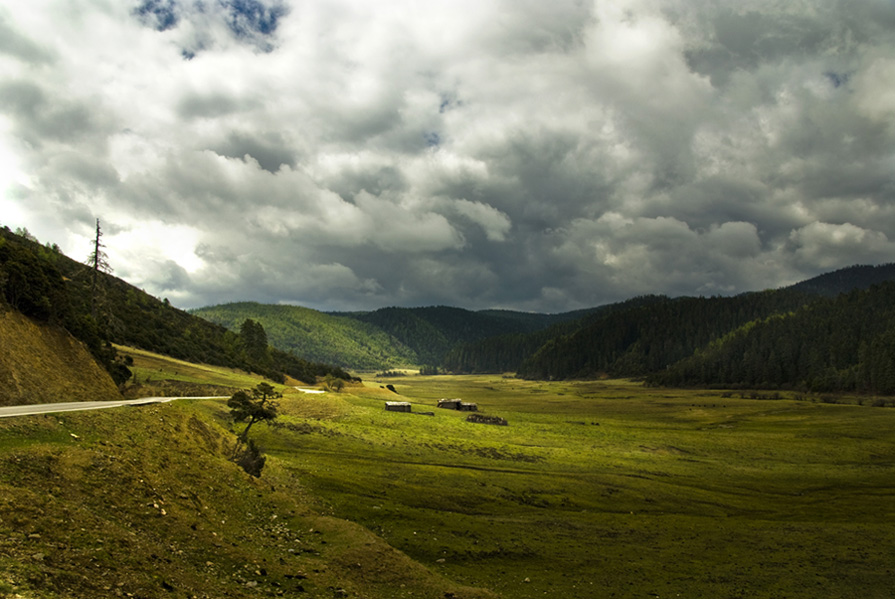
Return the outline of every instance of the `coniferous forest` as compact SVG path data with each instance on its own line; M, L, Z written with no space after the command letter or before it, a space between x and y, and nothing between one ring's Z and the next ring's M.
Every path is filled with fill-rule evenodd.
M717 339L687 358L647 377L651 384L674 386L708 386L767 388L794 388L817 392L841 391L864 392L889 395L895 393L895 283L890 282L808 304L793 312L778 314L750 322Z

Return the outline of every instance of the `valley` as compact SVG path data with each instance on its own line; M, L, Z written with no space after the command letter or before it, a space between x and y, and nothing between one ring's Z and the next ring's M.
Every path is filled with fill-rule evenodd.
M286 385L275 425L252 429L269 460L259 480L246 475L226 458L236 433L223 400L179 400L171 404L0 421L3 551L0 561L0 587L11 597L102 597L121 589L122 596L453 597L500 597L505 599L675 596L768 597L805 596L888 597L895 572L889 557L895 538L895 410L872 406L861 397L842 397L840 404L825 403L820 397L781 394L779 399L748 399L749 393L656 389L628 380L538 382L494 375L470 376L407 376L349 384L339 393L308 394ZM136 377L224 386L260 380L225 369L190 364L122 347L118 351L133 358ZM444 396L477 403L482 414L506 417L508 427L466 423L467 414L435 407ZM415 413L385 412L385 401L409 401Z

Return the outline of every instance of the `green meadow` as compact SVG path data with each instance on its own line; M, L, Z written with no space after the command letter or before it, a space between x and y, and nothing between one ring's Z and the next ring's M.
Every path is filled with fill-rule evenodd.
M895 410L856 405L838 405L804 399L757 400L723 396L720 392L655 389L631 381L533 382L498 376L408 376L348 387L343 392L314 395L290 392L283 398L277 426L252 430L273 461L296 478L322 512L361 524L407 555L459 584L489 588L506 598L561 597L891 597L895 582ZM507 418L509 427L466 423L467 414L435 408L438 398L455 398L477 403L483 413ZM383 406L387 400L410 401L416 414L386 412ZM389 382L396 387L397 395L383 388Z

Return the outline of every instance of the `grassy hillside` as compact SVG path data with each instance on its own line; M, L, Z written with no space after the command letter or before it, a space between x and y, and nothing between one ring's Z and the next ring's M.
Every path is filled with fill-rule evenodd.
M121 399L118 390L109 375L96 361L83 344L75 339L60 327L36 322L7 307L0 305L0 406L73 401L87 401L111 399Z
M62 326L87 345L88 349L120 383L127 379L127 373L116 359L111 343L133 346L190 361L235 367L280 379L286 374L309 382L328 374L347 379L348 373L325 364L311 362L274 348L250 348L245 339L223 327L194 316L150 295L120 279L102 272L98 273L96 289L93 285L93 270L65 256L55 247L43 246L32 238L20 236L0 226L0 300L33 319Z
M262 324L272 345L308 360L330 363L361 370L372 370L418 364L418 357L414 352L375 326L350 318L330 315L314 310L297 306L260 304L253 302L241 302L202 308L190 311L194 315L237 332L247 318Z
M180 597L250 597L282 595L318 598L357 597L390 599L396 597L489 597L487 593L464 589L416 563L363 528L317 510L305 489L279 464L270 464L261 480L251 478L225 459L233 437L225 428L221 403L195 401L161 406L3 420L0 429L0 596L37 598Z

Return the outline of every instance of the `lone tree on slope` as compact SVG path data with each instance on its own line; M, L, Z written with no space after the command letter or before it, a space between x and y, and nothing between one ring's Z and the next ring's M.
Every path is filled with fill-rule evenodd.
M238 436L232 460L239 465L248 473L259 478L266 459L257 445L248 438L249 432L255 423L273 421L277 416L277 407L275 400L283 396L269 384L263 381L250 391L240 390L233 394L226 404L230 407L231 416L235 422L248 422L245 428Z

